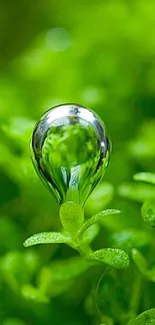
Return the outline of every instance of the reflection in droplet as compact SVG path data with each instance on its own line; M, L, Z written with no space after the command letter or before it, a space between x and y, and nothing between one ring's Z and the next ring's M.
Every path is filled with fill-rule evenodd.
M40 177L47 187L53 192L60 203L67 201L74 201L83 206L87 198L104 174L108 164L110 153L110 143L105 126L98 116L95 113L88 109L79 105L73 104L66 104L64 105L57 106L47 111L42 117L36 126L33 133L32 140L32 157L34 165Z

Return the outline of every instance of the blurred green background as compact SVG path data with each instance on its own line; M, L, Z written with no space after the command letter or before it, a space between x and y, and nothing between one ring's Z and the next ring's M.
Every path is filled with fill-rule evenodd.
M99 320L93 296L96 284L105 266L87 271L72 249L64 245L45 245L24 249L22 243L29 236L40 231L55 231L60 229L58 214L59 207L56 201L44 187L36 175L31 162L29 144L33 127L43 112L54 105L69 102L79 103L96 111L101 117L107 126L113 142L113 151L108 169L101 189L97 189L86 205L86 216L90 216L106 206L120 209L123 214L110 217L101 224L101 228L93 243L94 248L107 247L120 247L129 250L133 247L138 247L152 266L155 250L152 230L145 225L140 216L140 206L147 196L155 196L155 191L151 186L137 185L132 182L133 173L144 171L154 171L155 151L155 47L155 2L149 0L83 1L45 0L21 1L1 0L0 5L0 159L0 325L87 325L99 325ZM154 283L147 282L131 262L130 269L123 271L108 270L96 298L105 323L112 325L126 324L130 317L154 306L155 300L153 294L155 287ZM137 300L131 288L133 281L137 292Z

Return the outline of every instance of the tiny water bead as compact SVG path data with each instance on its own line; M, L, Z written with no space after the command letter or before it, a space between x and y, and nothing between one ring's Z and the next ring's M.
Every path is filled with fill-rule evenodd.
M94 112L89 109L76 104L64 104L52 108L43 115L37 124L33 132L31 145L32 151L32 158L34 166L39 176L48 189L54 193L59 203L63 203L67 201L73 201L77 203L82 207L89 195L105 173L109 160L111 147L110 142L105 125L99 117Z

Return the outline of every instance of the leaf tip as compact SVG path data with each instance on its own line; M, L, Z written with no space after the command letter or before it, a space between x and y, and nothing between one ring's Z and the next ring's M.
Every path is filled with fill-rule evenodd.
M24 248L26 248L32 245L30 243L29 241L29 238L27 238L23 243Z

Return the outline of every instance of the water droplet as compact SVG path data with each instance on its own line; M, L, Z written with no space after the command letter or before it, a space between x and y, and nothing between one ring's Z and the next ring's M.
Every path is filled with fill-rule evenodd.
M97 115L92 111L79 105L73 104L63 104L55 107L47 111L41 118L34 130L32 138L32 159L37 172L44 183L54 194L59 202L62 203L66 201L74 201L83 206L87 198L104 174L108 164L110 153L110 142L105 125Z

